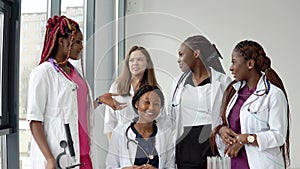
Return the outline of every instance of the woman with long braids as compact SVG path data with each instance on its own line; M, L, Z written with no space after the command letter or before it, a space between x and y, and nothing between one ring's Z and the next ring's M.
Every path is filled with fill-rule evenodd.
M60 160L62 165L83 163L80 169L92 169L92 165L90 153L90 133L92 125L91 121L93 114L93 110L102 103L106 104L115 109L122 109L124 105L111 98L116 94L107 93L99 97L95 100L91 98L91 92L85 79L72 65L68 60L70 58L76 60L80 59L81 53L83 46L82 42L83 38L78 23L64 16L55 16L48 19L45 36L44 45L40 62L38 66L34 68L30 76L27 114L33 139L31 143L31 150L30 155L33 169L56 169L55 157L64 150L60 146L60 140L67 140L65 128L65 124L69 124L71 134L76 157L75 161L67 161L65 157Z
M216 47L205 37L201 35L195 35L187 38L180 46L178 52L179 57L178 58L179 67L183 72L176 81L173 86L169 107L170 113L172 118L175 122L175 129L177 142L176 149L176 163L178 169L207 169L207 156L213 156L210 148L209 137L214 126L216 126L220 118L220 109L223 92L224 92L231 79L227 76L225 74L220 61L221 56ZM186 69L185 63L188 67Z
M232 54L232 64L230 69L235 79L228 87L225 92L223 99L221 114L222 119L222 123L214 129L211 139L212 143L217 143L217 147L221 155L228 155L231 159L231 169L273 169L286 168L289 164L290 159L289 156L289 106L285 89L281 80L275 71L271 67L271 60L266 54L262 46L255 41L245 40L238 43L235 47ZM216 148L214 145L212 148Z

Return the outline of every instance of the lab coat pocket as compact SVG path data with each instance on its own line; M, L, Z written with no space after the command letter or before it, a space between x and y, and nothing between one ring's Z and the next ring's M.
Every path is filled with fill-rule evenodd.
M265 161L266 167L273 166L271 167L275 169L280 168L284 168L284 162L282 153L279 148L280 147L276 147L274 148L268 149L264 151L264 154L266 159Z
M251 124L252 125L248 125L253 127L252 132L263 131L268 129L269 128L268 123L269 115L268 108L265 106L261 106L257 107L253 106L248 108L248 112L250 113L249 124Z

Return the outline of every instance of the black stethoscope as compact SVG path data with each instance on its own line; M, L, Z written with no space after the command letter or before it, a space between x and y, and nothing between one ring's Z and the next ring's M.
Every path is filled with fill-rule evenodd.
M131 125L129 125L126 130L125 135L127 139L127 149L129 153L129 157L131 165L134 165L131 159L131 156L129 148L129 143L132 142L140 148L147 158L147 160L146 164L149 164L150 160L153 160L154 159L154 155L153 152L154 154L155 144L155 139L154 141L153 148L151 154L148 154L141 145L137 144L139 143L134 140L130 138L129 139L128 132L131 127Z
M172 101L171 99L172 103L171 106L174 107L178 106L179 104L180 103L174 104L173 102L176 94L179 88L179 86L187 76L190 72L191 71L186 71L188 72L184 72L179 79L177 83L174 91L172 97Z

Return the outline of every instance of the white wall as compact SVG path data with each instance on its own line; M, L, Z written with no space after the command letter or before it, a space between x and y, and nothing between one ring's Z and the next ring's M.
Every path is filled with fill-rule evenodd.
M223 62L224 68L228 71L231 59L231 52L234 46L240 41L246 39L251 39L259 42L264 48L267 54L272 59L272 66L278 73L281 77L285 85L289 99L292 119L291 134L291 153L292 161L291 168L300 168L300 161L295 159L300 158L300 145L296 143L300 138L296 131L300 126L297 122L300 118L300 106L297 102L297 98L300 94L296 81L297 75L297 67L300 62L300 58L297 50L300 45L299 39L300 39L300 0L281 1L267 0L228 0L224 1L210 0L127 0L132 3L127 12L126 23L126 27L127 49L136 44L146 47L152 56L159 82L162 86L165 93L169 96L171 81L179 72L177 63L176 63L178 47L181 41L194 34L203 34L217 46L224 58Z

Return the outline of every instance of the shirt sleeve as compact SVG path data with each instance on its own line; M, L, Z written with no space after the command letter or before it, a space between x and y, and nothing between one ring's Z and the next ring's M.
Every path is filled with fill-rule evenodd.
M32 121L30 120L40 121L44 121L44 113L47 100L47 86L46 72L42 69L38 68L40 69L35 68L32 72L30 76L28 90L28 95L27 114L27 120Z
M269 106L269 116L268 120L269 130L256 133L257 137L257 140L259 147L258 147L260 151L263 151L267 149L281 146L285 144L285 140L287 133L288 116L287 114L288 112L287 101L283 92L278 88L277 87L278 90L272 95L268 97L270 97Z

